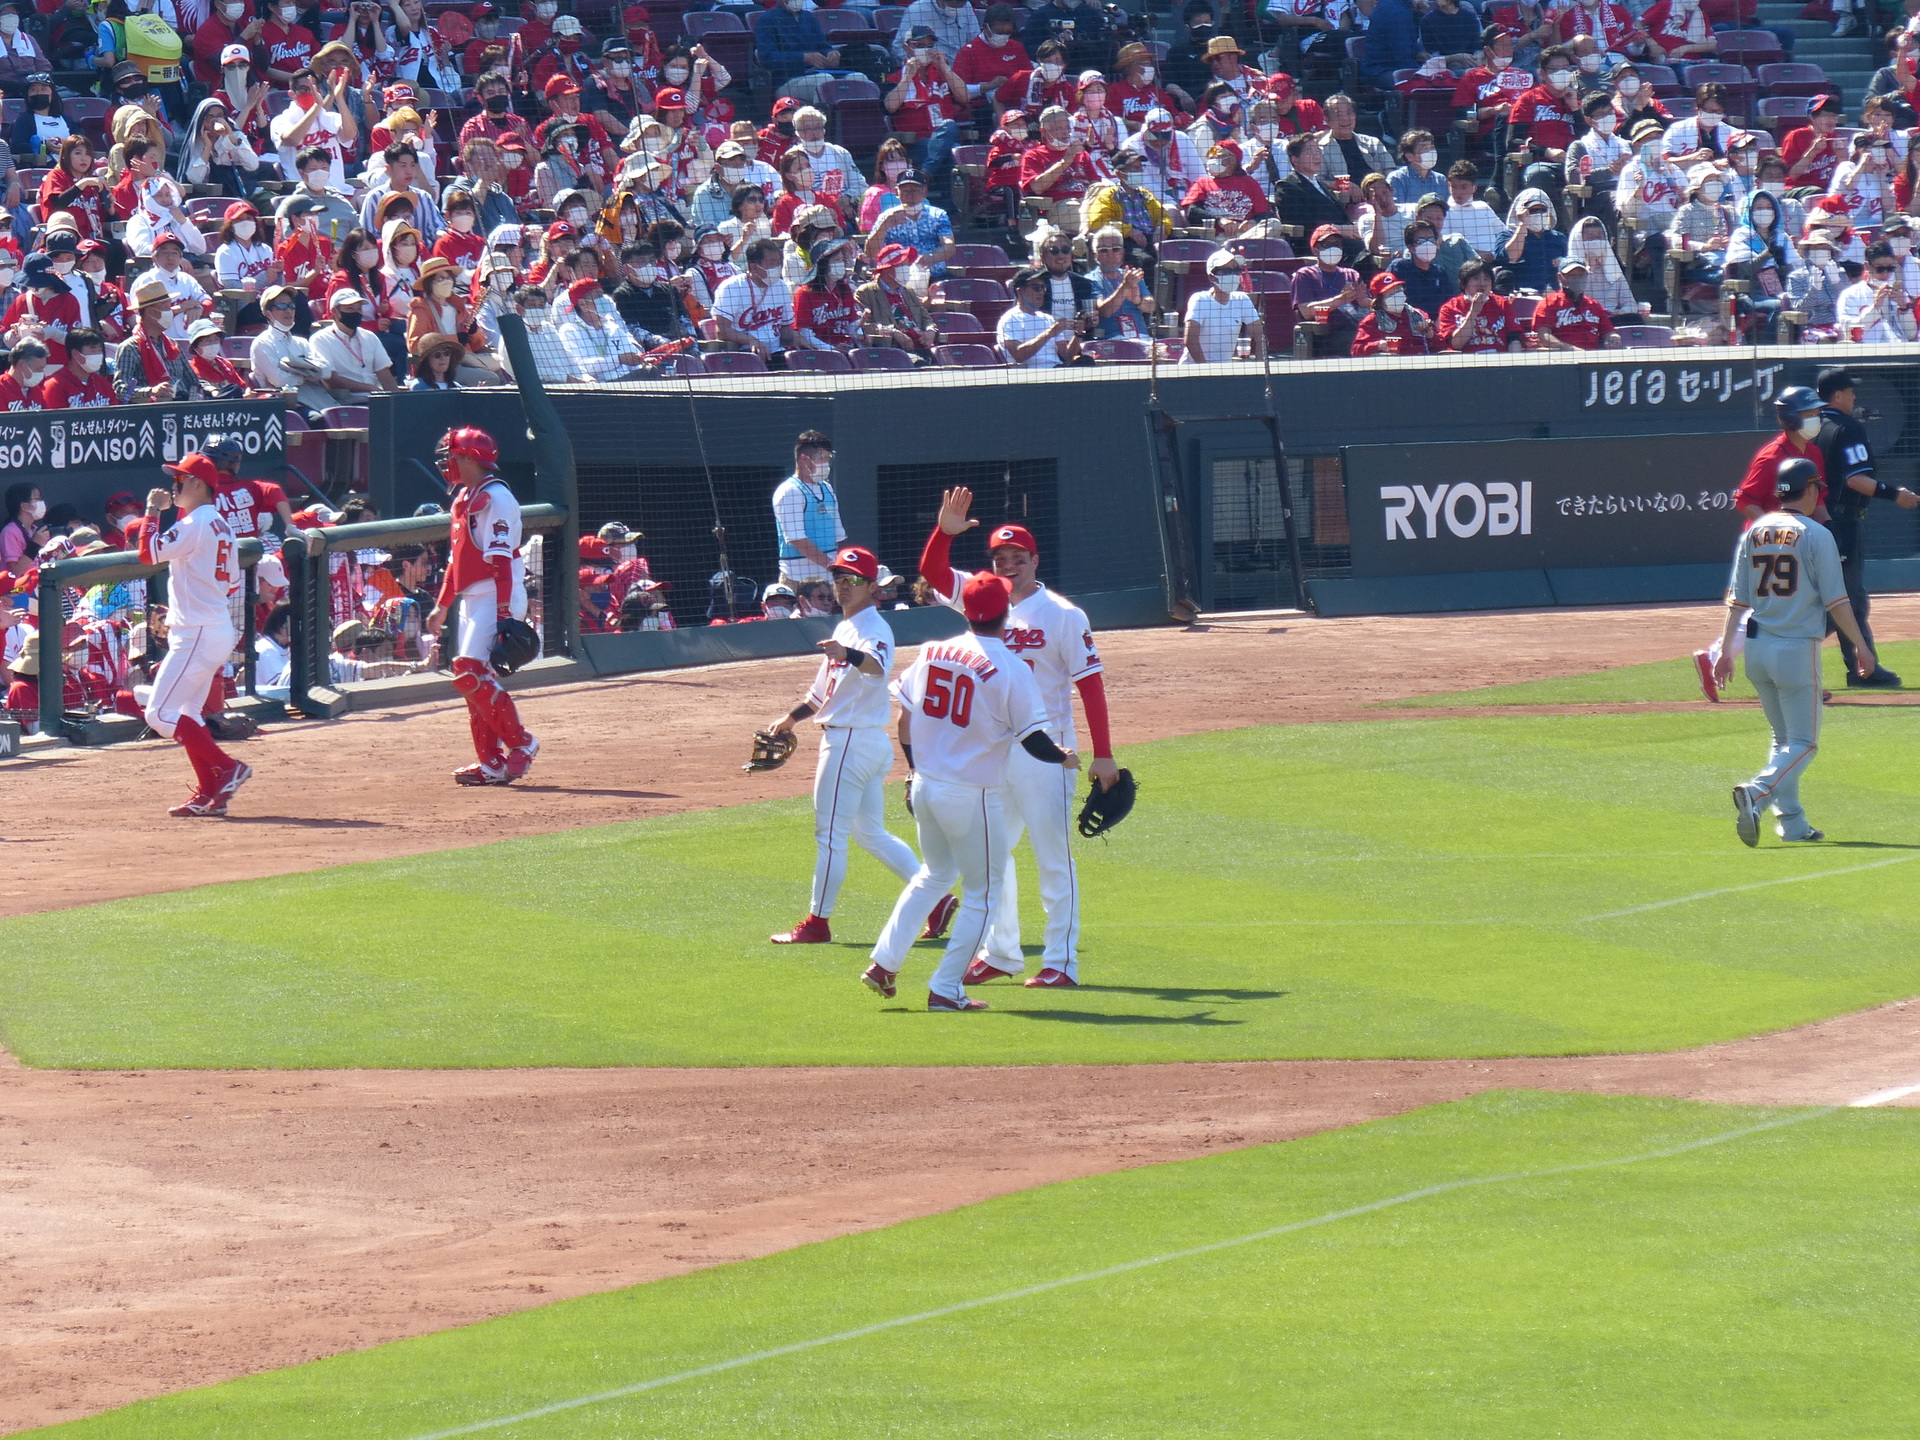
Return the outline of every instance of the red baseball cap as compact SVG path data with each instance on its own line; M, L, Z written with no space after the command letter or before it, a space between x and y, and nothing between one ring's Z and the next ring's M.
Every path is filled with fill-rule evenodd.
M571 77L564 73L557 73L549 78L543 88L543 95L549 99L561 95L581 93L581 88Z
M879 566L877 558L869 549L857 546L846 546L835 554L830 570L835 573L845 572L857 575L870 581L877 581Z
M566 293L577 310L583 301L597 297L603 293L600 281L591 277L575 280L569 286Z
M989 552L1002 546L1013 546L1023 549L1037 557L1038 551L1036 542L1028 529L1018 525L1005 525L994 530L989 537L988 546Z
M550 240L562 238L573 238L576 233L574 227L569 221L557 220L550 223L546 229L546 238Z
M679 109L683 110L687 108L687 99L684 90L674 87L665 87L656 92L654 98L656 111L663 109Z
M1007 581L996 575L982 571L970 577L962 588L962 602L965 615L970 622L982 624L1003 619L1010 607L1011 588Z
M793 96L787 96L776 100L771 111L771 116L776 120L802 107L801 102Z
M161 469L174 477L199 479L213 491L217 492L222 482L220 473L211 458L195 450L178 461L163 464Z

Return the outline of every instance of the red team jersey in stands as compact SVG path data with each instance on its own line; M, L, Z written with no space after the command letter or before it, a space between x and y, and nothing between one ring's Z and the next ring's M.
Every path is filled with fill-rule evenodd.
M1464 326L1469 333L1462 354L1505 353L1511 341L1521 338L1524 331L1513 313L1511 301L1506 297L1488 292L1477 316L1468 322L1467 318L1473 297L1464 294L1451 297L1443 303L1436 319L1436 337L1441 346L1449 348L1454 337Z
M38 393L42 407L49 410L60 409L109 407L117 403L111 382L103 371L93 373L77 381L70 369L64 365L43 382Z
M861 320L862 308L850 287L843 281L828 291L805 284L795 292L793 304L793 325L804 334L809 334L837 349L860 345L862 339Z
M1590 296L1571 297L1558 289L1542 297L1533 317L1533 328L1536 334L1549 334L1569 345L1585 350L1597 350L1614 329L1609 313Z
M279 505L285 501L284 489L273 482L255 479L228 482L222 486L216 500L219 511L235 535L242 538L263 536L269 531Z
M1509 117L1513 123L1529 123L1528 139L1538 145L1554 149L1565 149L1573 140L1578 116L1575 108L1575 91L1573 85L1561 92L1541 83L1524 92L1514 104Z

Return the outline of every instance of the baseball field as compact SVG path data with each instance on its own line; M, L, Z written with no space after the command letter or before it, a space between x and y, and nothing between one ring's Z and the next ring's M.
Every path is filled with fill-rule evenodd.
M229 823L168 822L163 747L26 761L6 847L14 878L0 951L0 1262L9 1278L0 1430L125 1437L756 1436L1861 1436L1899 1433L1916 1405L1913 1229L1920 1116L1920 928L1904 901L1920 846L1906 695L1837 693L1804 794L1824 844L1737 843L1727 791L1761 762L1765 725L1748 691L1704 704L1687 656L1716 622L1712 607L1338 621L1263 619L1106 637L1116 736L1141 804L1109 838L1077 844L1084 920L1080 989L982 986L987 1013L930 1015L920 1002L938 947L918 946L891 1002L857 984L896 882L857 857L827 946L769 947L803 910L812 857L807 756L770 776L742 776L743 738L803 688L806 662L782 661L532 693L523 708L545 747L531 784L474 793L450 785L465 726L443 705L275 729L246 748L259 777ZM1886 664L1920 674L1920 598L1876 605ZM1022 867L1030 962L1042 917Z

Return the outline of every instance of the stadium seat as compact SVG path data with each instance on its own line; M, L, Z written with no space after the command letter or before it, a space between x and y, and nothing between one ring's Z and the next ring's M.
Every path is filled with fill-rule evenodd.
M319 412L318 417L321 427L327 429L367 429L369 422L369 409L365 406L334 406Z
M212 240L212 232L217 232L223 215L228 207L237 202L229 196L196 196L186 200L183 208L188 218L204 231L209 232L208 239Z
M871 80L861 79L822 82L818 91L818 105L829 114L832 140L853 153L863 163L869 161L892 132L878 88Z
M957 244L948 262L949 266L961 269L971 274L977 267L1011 267L1013 262L1001 246L993 244Z
M754 351L717 351L700 357L706 374L758 374L766 372L768 367L764 358ZM798 358L798 352L789 352L790 360Z
M222 338L222 357L234 361L245 361L250 360L252 337L235 335Z
M1240 256L1253 268L1271 268L1272 262L1294 258L1294 250L1284 239L1243 237L1226 240L1224 248Z
M825 373L850 373L854 368L848 356L837 351L791 350L787 352L788 368L792 370Z
M1644 83L1652 88L1655 97L1662 100L1687 93L1674 70L1666 66L1640 62L1636 68Z
M709 373L702 355L692 352L683 352L670 358L667 364L662 367L661 374L682 377L698 377Z
M900 27L904 14L904 8L882 6L874 11L871 18L876 29L886 36L891 37Z
M1539 302L1539 296L1511 296L1511 307L1516 321L1524 327L1531 329L1532 319Z
M1680 69L1683 82L1691 91L1706 83L1722 84L1727 90L1726 106L1730 116L1740 119L1756 114L1758 89L1753 76L1743 65L1714 62L1687 64Z
M1626 348L1668 348L1674 345L1673 331L1670 327L1653 325L1618 326L1617 332Z
M1717 59L1725 63L1745 65L1750 70L1762 65L1783 61L1786 57L1778 38L1769 31L1740 30L1719 32L1716 50Z
M946 312L934 317L938 328L943 334L950 335L987 334L988 330L975 315L969 312Z
M1150 342L1130 339L1113 339L1087 342L1082 347L1082 353L1100 363L1145 363L1151 360Z
M752 65L754 38L738 15L723 11L703 11L684 15L682 22L687 39L704 47L713 58L743 83ZM668 43L662 33L660 37L663 47Z
M1811 98L1804 96L1769 96L1760 100L1757 109L1761 120L1780 122L1779 129L1787 130L1807 121L1812 103Z
M1675 121L1694 117L1697 109L1695 102L1690 96L1679 95L1663 99L1662 103Z
M983 326L990 329L1013 303L1004 286L997 280L968 277L956 277L934 283L931 298L947 303L965 303Z
M937 345L933 350L934 365L943 368L1003 368L1003 362L998 349L982 344Z
M872 26L860 11L846 9L817 9L815 13L824 33L838 44L865 44L881 46L888 44L888 37Z
M856 348L848 352L848 358L854 371L864 373L878 371L909 371L916 368L912 357L902 349L886 347Z
M1758 67L1756 77L1760 85L1770 96L1791 97L1813 97L1827 93L1841 94L1840 87L1830 80L1823 69L1815 63L1766 63Z

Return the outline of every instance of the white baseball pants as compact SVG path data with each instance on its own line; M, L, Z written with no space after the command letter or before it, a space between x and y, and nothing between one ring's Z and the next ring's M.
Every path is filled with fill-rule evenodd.
M903 891L870 956L886 970L898 972L936 902L959 880L965 884L957 914L952 922L945 952L929 983L929 992L954 1000L965 999L964 971L984 939L997 884L1007 865L1007 832L1000 791L936 780L916 774L911 788L923 862Z
M1077 981L1078 903L1077 872L1069 844L1076 773L1036 759L1016 744L1010 755L1002 797L1008 832L1008 855L994 903L989 933L980 957L1007 974L1019 974L1025 967L1021 939L1015 862L1011 852L1025 832L1037 864L1040 894L1046 917L1043 968L1060 969Z
M813 792L815 818L816 860L809 913L830 918L847 872L850 838L904 881L912 879L920 865L911 847L885 829L885 786L895 755L886 727L823 727Z
M1750 783L1763 805L1770 803L1784 839L1799 839L1812 831L1799 798L1799 782L1817 752L1821 712L1820 640L1778 638L1763 632L1748 643L1745 659L1746 673L1758 693L1773 735L1767 764Z
M169 648L158 668L145 710L145 722L159 735L173 739L176 726L184 714L199 718L211 684L232 653L238 635L230 624L193 627L173 626L168 635Z
M497 633L497 587L491 579L473 584L460 592L455 656L490 662L493 644ZM511 587L508 613L515 618L524 619L528 610L524 585L520 584L520 562L515 561L516 583Z

